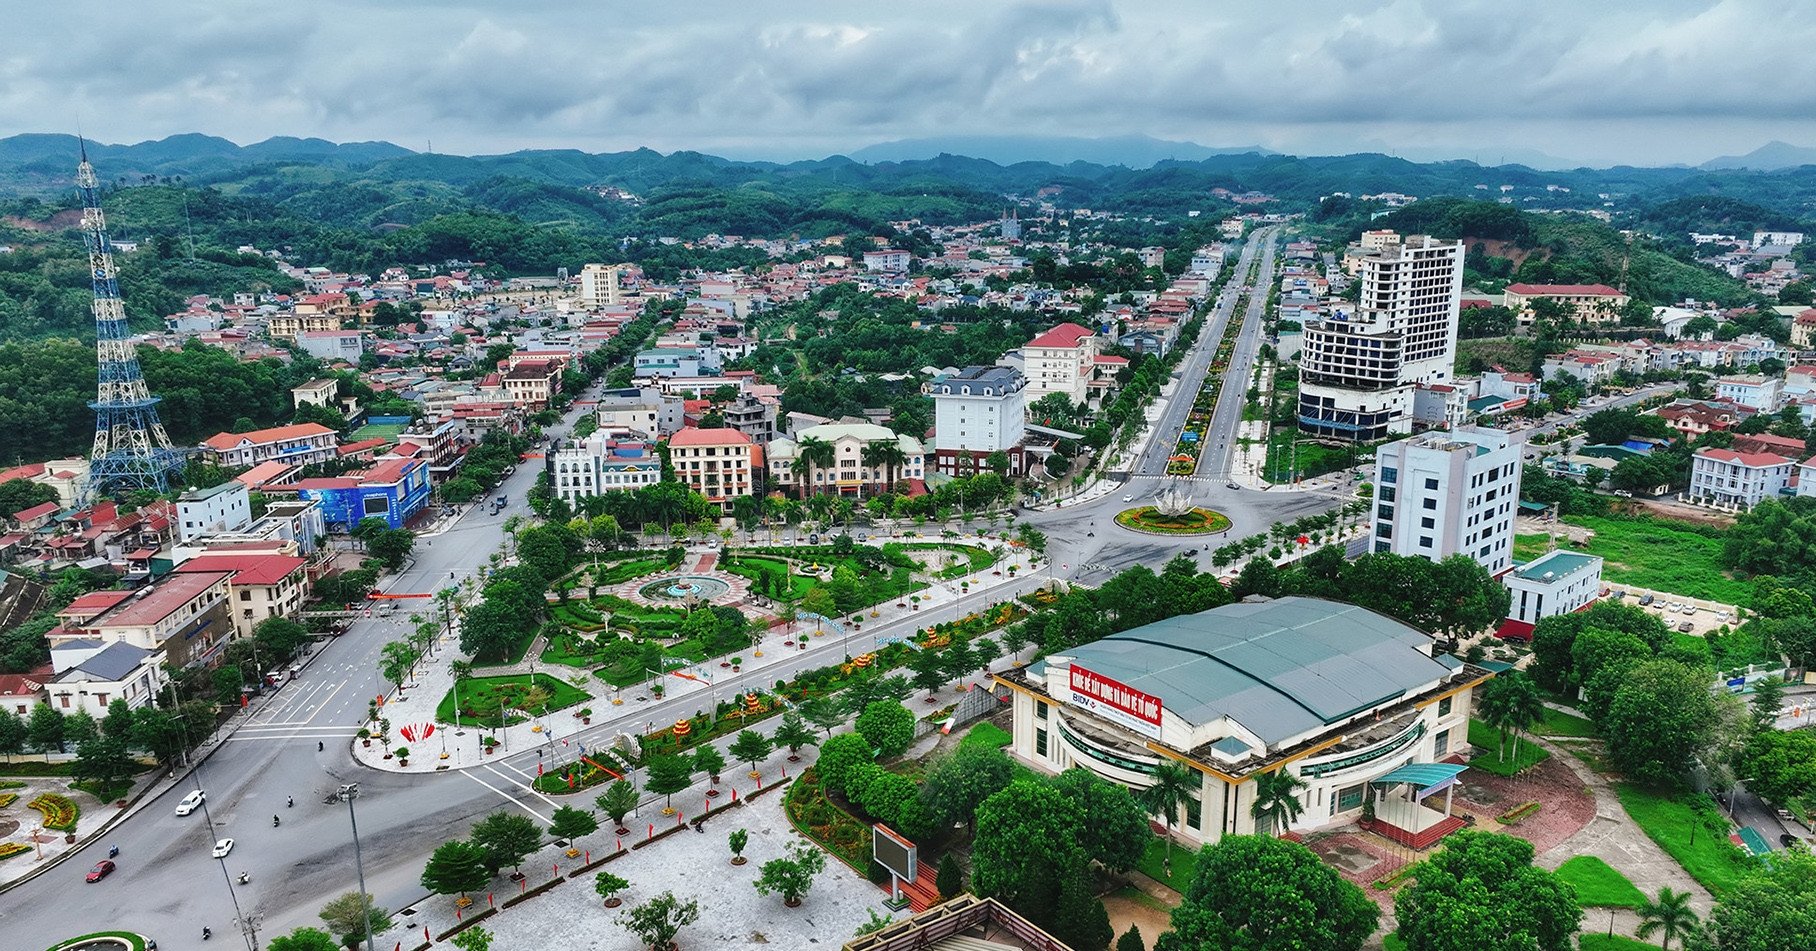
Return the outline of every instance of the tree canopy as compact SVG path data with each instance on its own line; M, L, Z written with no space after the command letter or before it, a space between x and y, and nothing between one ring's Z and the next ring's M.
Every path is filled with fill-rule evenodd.
M1159 938L1154 951L1196 951L1210 947L1246 951L1298 951L1315 948L1327 951L1355 951L1375 931L1380 910L1364 893L1300 843L1268 837L1230 835L1200 850L1196 871L1180 905L1171 912L1171 929Z

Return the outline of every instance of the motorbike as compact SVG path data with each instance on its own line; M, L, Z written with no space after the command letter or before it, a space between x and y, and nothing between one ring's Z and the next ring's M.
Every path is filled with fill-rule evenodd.
M273 819L273 826L276 827L280 825L280 820L278 816L274 814Z

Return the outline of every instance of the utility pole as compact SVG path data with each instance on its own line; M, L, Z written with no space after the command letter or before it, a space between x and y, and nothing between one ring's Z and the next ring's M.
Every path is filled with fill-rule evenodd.
M370 897L367 891L363 876L363 858L358 834L354 803L359 791L359 783L351 783L338 786L337 797L348 805L356 862L356 872L364 921L364 932L366 951L373 951Z

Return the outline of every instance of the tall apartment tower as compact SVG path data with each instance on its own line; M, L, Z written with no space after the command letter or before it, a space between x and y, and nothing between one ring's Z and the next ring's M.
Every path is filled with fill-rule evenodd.
M1439 560L1453 554L1466 554L1496 576L1510 569L1521 478L1521 439L1499 430L1464 427L1448 432L1433 432L1383 445L1377 449L1372 550Z
M83 204L81 226L88 255L96 336L98 387L96 399L88 405L96 413L96 428L90 458L89 477L81 495L87 499L139 489L166 491L172 471L182 466L185 457L173 448L156 408L159 398L151 394L140 368L119 289L112 248L99 198L97 177L83 145L75 181Z
M615 305L622 302L622 291L620 277L624 265L586 264L579 275L580 295L583 302L595 305Z
M1453 377L1464 254L1462 243L1415 235L1361 253L1359 307L1305 325L1300 373L1299 428L1307 434L1364 443L1411 431L1415 386L1446 381Z

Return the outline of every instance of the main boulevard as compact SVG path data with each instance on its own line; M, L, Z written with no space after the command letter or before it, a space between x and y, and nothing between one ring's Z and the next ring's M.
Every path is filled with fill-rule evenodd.
M486 813L509 807L545 819L557 802L528 788L544 750L518 749L466 769L410 774L372 770L355 764L350 749L369 700L389 691L378 673L381 646L406 634L408 609L358 620L346 634L320 645L297 678L230 721L197 770L160 786L101 839L0 895L0 928L9 947L38 948L83 932L120 927L156 937L162 949L198 948L205 924L230 946L238 946L235 918L252 916L263 938L316 922L315 913L327 899L355 888L353 845L347 806L322 801L342 783L359 782L358 821L368 887L379 904L395 910L424 896L418 880L427 853ZM1239 300L1249 299L1230 370L1232 381L1245 381L1259 343L1260 315L1272 277L1276 231L1266 228L1246 243L1233 278L1161 404L1153 438L1141 445L1123 483L1061 507L1029 511L1023 520L1048 532L1051 564L957 598L963 610L1026 593L1052 577L1101 581L1108 572L1139 563L1157 566L1178 552L1214 549L1221 539L1172 539L1130 533L1112 524L1125 496L1149 497L1165 485L1165 459ZM381 583L388 594L429 593L484 570L503 541L503 521L512 514L529 516L525 501L538 467L524 464L501 488L510 498L502 513L475 504L439 532L421 538L407 569ZM1232 538L1338 504L1337 492L1228 490L1224 484L1244 382L1222 391L1200 476L1188 481L1198 501L1232 516ZM591 745L691 714L702 699L690 694L603 707L581 739ZM843 659L845 642L829 636L808 649L720 681L721 691L758 686ZM81 876L111 846L119 847L119 871L99 884L86 885ZM198 782L208 793L208 814L173 815L175 801ZM912 615L862 631L865 641L912 633ZM211 844L227 836L237 844L224 863L209 858ZM562 436L589 404L583 400L550 435Z

